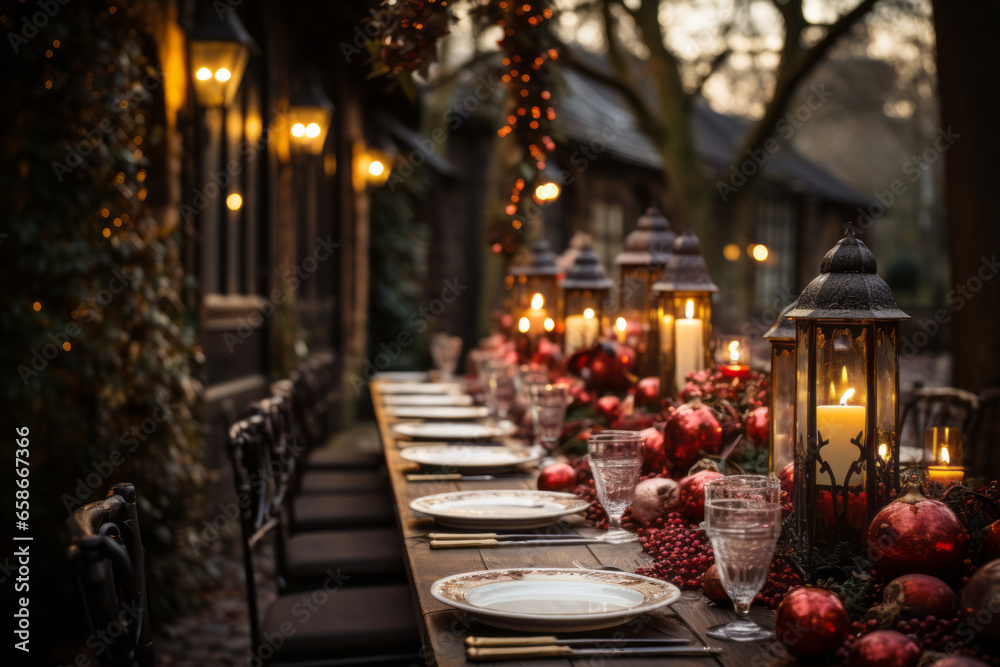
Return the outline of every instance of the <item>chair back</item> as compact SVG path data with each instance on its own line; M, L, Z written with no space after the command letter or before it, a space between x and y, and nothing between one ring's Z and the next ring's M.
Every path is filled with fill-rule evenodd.
M104 667L151 667L154 663L154 649L151 636L144 571L144 557L139 527L134 485L127 483L113 485L106 499L81 506L66 521L71 539L69 559L78 576L92 633L87 643ZM92 647L94 640L102 644L103 648Z
M927 428L936 427L952 427L961 429L965 442L971 442L975 437L974 429L978 424L979 399L975 394L961 389L950 387L922 387L915 390L904 399L900 425L901 442L909 442L914 446L922 449L924 444L924 434Z

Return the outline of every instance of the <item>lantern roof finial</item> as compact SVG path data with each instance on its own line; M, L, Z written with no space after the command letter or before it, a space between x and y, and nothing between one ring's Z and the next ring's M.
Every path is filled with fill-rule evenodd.
M786 315L792 319L842 319L897 320L909 319L908 315L899 308L889 286L877 273L877 262L875 257L863 242L857 238L852 227L847 227L844 237L823 257L819 275L810 282L799 296L796 307Z
M673 248L673 253L667 262L665 269L660 279L652 288L654 292L685 291L719 292L719 288L711 279L707 265L701 252L700 241L694 233L688 230L676 238Z
M614 281L607 275L605 270L591 244L589 242L581 248L576 257L574 263L566 273L565 278L560 282L560 286L567 289L608 289L614 285Z
M627 235L623 242L624 250L615 257L615 264L622 266L638 266L661 267L665 265L672 253L672 248L677 236L671 229L669 223L659 210L655 204L651 204L637 221L636 229Z

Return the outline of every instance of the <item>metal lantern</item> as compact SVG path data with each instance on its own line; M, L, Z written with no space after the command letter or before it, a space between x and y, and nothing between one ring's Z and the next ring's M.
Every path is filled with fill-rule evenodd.
M888 285L878 276L876 258L849 228L846 234L823 258L820 274L800 294L795 308L786 315L796 323L797 372L794 511L793 532L810 561L817 552L831 554L841 542L860 544L875 513L890 500L890 492L898 488L898 322L909 317L899 309Z
M515 336L519 334L534 342L543 335L554 340L558 336L559 322L559 302L561 294L558 283L559 268L556 263L557 256L547 239L539 239L532 244L532 261L528 266L511 267L506 280L508 289L512 290L512 301L511 312Z
M704 369L711 364L711 295L720 290L710 279L707 265L701 253L699 239L689 230L675 240L673 249L660 280L651 287L658 307L655 323L658 328L659 352L659 370L662 386L669 395L676 396L684 386L687 372Z
M206 13L203 19L189 32L189 59L192 68L193 86L196 100L202 107L224 107L231 103L240 85L251 51L257 51L257 47L234 11Z
M769 462L771 471L777 473L794 460L796 382L796 325L787 315L797 306L795 301L783 310L774 324L763 336L771 344L771 366L769 418L770 437L769 442Z
M607 274L592 246L586 245L578 253L572 266L560 282L563 298L563 330L565 352L568 356L581 349L590 347L600 341L603 333L609 325L607 302L614 281Z
M312 83L289 98L289 128L292 144L311 154L318 155L322 152L334 112L334 105L318 83Z
M657 282L671 254L676 237L666 220L655 206L650 206L637 222L636 229L625 238L623 251L615 258L615 262L620 268L619 298L618 302L619 314L615 324L615 331L620 341L635 349L637 354L637 370L642 376L656 374L658 366L658 342L656 338L656 304L652 297L651 287Z

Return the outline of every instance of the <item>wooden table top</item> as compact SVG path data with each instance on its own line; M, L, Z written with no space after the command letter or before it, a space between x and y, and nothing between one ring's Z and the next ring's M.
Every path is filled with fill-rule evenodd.
M395 435L391 428L393 421L383 410L379 381L375 380L370 387L406 549L408 572L419 614L423 619L424 646L428 663L447 667L461 665L500 665L522 664L518 661L490 662L471 662L466 660L464 639L468 636L517 636L517 632L499 629L477 622L468 615L434 599L429 592L433 583L446 576L477 570L534 567L574 567L574 561L586 567L616 566L631 571L651 560L637 544L597 544L431 550L426 535L436 529L433 519L409 509L410 501L423 496L453 491L489 489L535 489L537 472L487 482L407 481L404 474L415 470L414 464L401 458L400 447L406 447L406 439ZM695 637L702 644L724 647L725 652L716 656L685 657L541 659L526 661L533 667L603 664L606 659L615 665L641 667L661 664L668 659L676 665L739 667L760 667L781 661L776 657L784 654L775 641L742 643L710 641L704 634L705 628L732 620L735 615L731 607L720 607L707 602L699 591L686 591L678 602L628 623L603 631L586 633L587 637L606 636L610 641L623 637ZM566 524L583 535L596 532L581 516L572 516ZM750 616L761 625L773 627L773 611L754 608Z

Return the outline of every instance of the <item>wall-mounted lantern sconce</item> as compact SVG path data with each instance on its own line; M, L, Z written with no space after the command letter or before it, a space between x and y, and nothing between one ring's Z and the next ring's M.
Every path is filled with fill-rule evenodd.
M390 176L392 169L394 157L391 153L358 143L355 147L354 156L354 184L357 189L361 190L368 186L379 187L385 184Z
M230 104L239 88L251 51L257 52L257 46L237 16L235 11L228 11L219 16L213 12L207 13L203 18L189 33L189 56L196 102L203 107L223 107Z
M319 84L312 84L290 97L289 104L289 126L293 145L297 146L307 152L317 155L322 153L328 131L330 127L335 106L323 91Z

